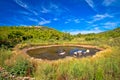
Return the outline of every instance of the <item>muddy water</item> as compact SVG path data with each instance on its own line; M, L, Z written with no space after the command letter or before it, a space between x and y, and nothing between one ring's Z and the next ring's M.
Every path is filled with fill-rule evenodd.
M66 58L64 57L69 56L73 57L75 55L70 54L71 52L71 50L77 49L81 50L85 50L89 49L90 51L90 52L83 55L77 56L75 57L79 58L88 56L92 56L92 55L96 54L96 52L100 51L100 50L93 48L86 48L75 46L54 46L50 47L42 48L32 49L27 51L27 54L32 57L42 59L52 60L56 60L62 58ZM64 55L58 55L62 52L66 52L65 53Z

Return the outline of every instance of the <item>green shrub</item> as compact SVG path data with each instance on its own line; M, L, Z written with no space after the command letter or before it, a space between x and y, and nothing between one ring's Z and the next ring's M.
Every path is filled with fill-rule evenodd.
M28 60L24 58L21 56L19 56L15 62L15 64L14 62L11 66L7 66L9 67L7 68L9 72L13 75L20 76L32 76L34 71L34 67L32 63Z

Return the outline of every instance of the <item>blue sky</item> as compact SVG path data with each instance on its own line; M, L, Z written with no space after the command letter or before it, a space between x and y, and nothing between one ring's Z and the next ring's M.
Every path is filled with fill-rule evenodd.
M58 30L66 32L70 32L71 34L84 33L89 33L93 32L96 33L104 31L113 29L119 26L120 26L120 0L0 0L0 26L15 26L13 25L20 26L29 26L33 25L38 26L38 25L47 26L54 28Z

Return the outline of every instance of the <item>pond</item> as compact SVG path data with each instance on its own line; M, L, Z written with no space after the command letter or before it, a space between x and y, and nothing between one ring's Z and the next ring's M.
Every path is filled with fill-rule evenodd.
M76 46L52 46L50 47L44 47L33 49L28 50L27 53L29 56L40 59L55 60L67 57L69 56L72 57L83 58L81 57L91 56L96 54L96 52L100 51L100 50L93 48L87 48Z

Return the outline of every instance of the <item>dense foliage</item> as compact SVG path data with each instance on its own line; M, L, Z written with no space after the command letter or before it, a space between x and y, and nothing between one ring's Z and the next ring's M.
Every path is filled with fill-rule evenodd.
M45 27L39 27L41 26L35 27L24 27L20 26L22 27L0 27L0 46L4 45L8 47L12 47L16 45L16 44L27 40L31 40L35 41L33 40L46 41L50 41L52 42L62 40L70 40L72 39L72 35L71 35L68 33L63 33L58 31L51 28Z

